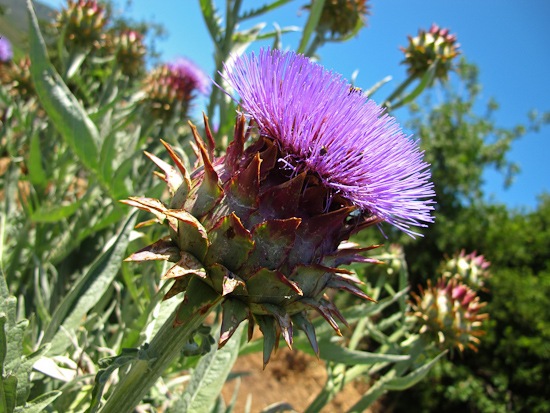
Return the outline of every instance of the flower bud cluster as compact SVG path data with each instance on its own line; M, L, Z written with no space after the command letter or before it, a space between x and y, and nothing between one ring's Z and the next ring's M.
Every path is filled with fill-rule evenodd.
M448 72L453 70L453 60L459 53L459 45L456 40L456 36L449 33L449 30L441 28L434 23L429 31L419 30L418 36L414 37L409 36L409 45L405 48L401 48L405 55L405 59L402 63L408 66L408 71L409 75L419 77L423 76L432 64L436 63L435 74L435 79L446 80L448 76Z
M108 21L106 10L95 0L68 0L67 6L58 15L56 21L56 25L64 35L66 43L79 47L87 47L91 45L97 48L104 37L103 30Z

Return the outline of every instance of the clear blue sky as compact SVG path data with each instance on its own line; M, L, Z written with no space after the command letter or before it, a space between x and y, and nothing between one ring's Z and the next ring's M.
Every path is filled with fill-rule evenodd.
M480 68L484 102L494 97L501 106L495 117L498 126L509 127L526 122L528 110L550 111L550 0L370 0L371 14L368 18L368 27L360 32L359 36L346 43L326 46L319 50L322 65L341 73L349 79L355 70L359 70L356 85L365 89L390 74L395 85L405 78L405 68L398 63L404 58L398 47L407 45L407 35L416 35L419 28L429 28L432 23L448 28L457 35L463 54ZM168 32L168 38L158 42L163 61L183 56L189 57L211 74L214 69L212 45L199 10L199 0L133 0L127 15L132 18L153 20L163 24ZM529 134L514 144L509 158L520 164L521 170L510 189L504 190L502 177L490 171L486 173L486 190L492 199L516 207L535 207L537 195L544 191L550 192L550 127L545 127L537 134ZM283 8L265 17L267 31L275 21L282 27L292 25L303 26L308 14L300 10L307 0L295 0ZM283 40L284 48L296 48L300 35L286 35ZM263 0L245 0L243 9L268 3ZM64 5L66 0L42 0L54 6ZM374 97L382 98L395 87L386 85L386 91ZM220 9L225 10L225 0L214 0ZM124 5L125 0L118 0L117 4ZM251 27L253 21L242 28Z

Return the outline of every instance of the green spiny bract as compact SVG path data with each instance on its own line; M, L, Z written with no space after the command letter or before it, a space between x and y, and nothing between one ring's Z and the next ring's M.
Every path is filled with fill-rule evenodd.
M311 309L318 311L340 335L337 319L346 324L343 317L325 293L328 288L345 290L365 299L370 299L357 284L361 283L351 272L338 266L355 262L378 262L360 255L375 246L359 248L350 243L342 243L353 233L365 227L380 222L378 218L354 213L356 207L323 186L314 174L306 171L292 176L292 171L280 161L286 157L276 141L262 136L254 136L254 128L241 116L236 123L233 142L229 146L224 157L213 159L214 141L205 117L207 145L203 143L195 127L191 125L203 164L189 174L180 158L168 144L164 143L176 167L170 165L150 153L146 155L164 172L160 175L167 184L172 197L168 206L156 199L134 197L122 202L156 214L157 220L169 228L170 236L162 239L130 256L128 261L167 260L175 263L163 277L176 280L164 298L169 298L186 290L192 277L202 280L201 288L212 289L223 298L221 332L219 345L223 346L243 321L249 320L249 340L257 323L264 336L264 366L282 336L288 345L292 345L294 326L304 331L315 352L319 351L314 330L306 314Z
M452 350L456 348L462 352L467 347L475 351L480 341L478 337L484 334L483 321L488 318L488 314L480 312L487 303L481 301L477 293L457 279L441 277L434 286L428 279L427 289L420 287L419 294L411 293L413 298L411 305L414 314L421 325L419 332L437 343L440 347Z

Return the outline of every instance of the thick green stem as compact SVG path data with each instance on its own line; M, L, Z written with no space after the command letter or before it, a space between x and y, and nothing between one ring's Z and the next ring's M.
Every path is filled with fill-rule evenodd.
M192 279L189 285L184 302L179 307L167 320L152 340L147 350L150 360L137 360L127 374L123 376L101 410L101 413L131 413L144 396L175 358L179 356L182 349L183 344L187 343L194 333L211 311L221 301L221 297L200 280ZM174 326L175 319L182 325Z

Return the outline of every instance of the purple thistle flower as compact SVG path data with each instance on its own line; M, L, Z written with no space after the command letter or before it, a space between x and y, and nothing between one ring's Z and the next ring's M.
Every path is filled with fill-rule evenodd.
M434 191L429 166L424 160L417 141L405 135L392 117L384 113L384 109L355 89L339 75L325 69L304 56L289 52L261 50L259 54L238 57L230 67L226 65L224 78L236 91L241 98L240 103L245 112L255 120L258 125L260 133L276 140L288 156L283 161L294 168L296 173L308 170L317 174L325 186L344 196L364 212L370 213L402 230L411 236L418 235L409 227L414 226L425 227L426 223L433 222L432 216Z
M168 68L180 79L186 79L186 81L192 83L195 89L200 93L207 95L210 90L210 84L211 82L209 78L195 63L188 59L184 58L179 58L175 61L167 64Z
M0 62L7 62L11 60L13 56L13 53L11 44L9 40L3 36L0 36Z

